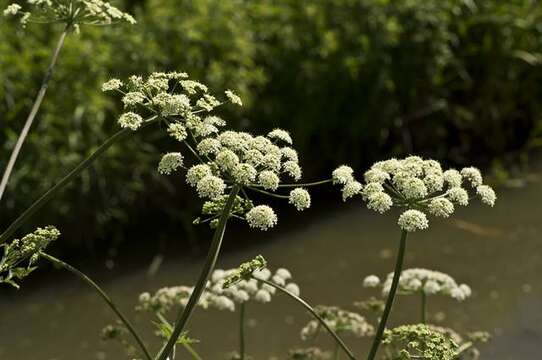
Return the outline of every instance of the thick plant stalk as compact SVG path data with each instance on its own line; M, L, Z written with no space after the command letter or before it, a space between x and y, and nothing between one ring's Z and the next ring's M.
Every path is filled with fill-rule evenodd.
M422 324L426 324L427 320L427 297L425 293L422 288L421 297L421 322Z
M95 151L79 164L69 173L38 199L17 218L0 236L0 244L5 243L26 221L31 216L49 201L56 193L73 180L84 170L87 168L111 146L116 142L129 135L135 132L129 129L122 129L110 137L99 146ZM153 116L145 121L142 127L149 125L159 120L158 116Z
M35 99L33 105L15 145L10 156L8 163L4 171L0 184L0 201L2 198L4 193L18 156L24 142L28 134L32 124L38 112L47 90L49 82L53 75L54 68L68 32L69 32L71 27L67 26L61 35L54 50L50 63L43 78L41 86Z
M218 226L215 230L210 248L208 252L206 260L197 282L185 308L179 310L173 331L168 341L162 348L158 354L155 360L165 360L170 353L178 338L184 329L200 298L205 288L209 277L215 266L221 247L226 225L235 201L237 195L240 189L239 185L234 185L229 195L219 220Z
M381 342L386 325L388 319L391 311L398 286L403 265L406 246L407 232L403 230L401 233L399 248L391 286L387 299L385 307L374 339L368 356L368 360L374 360Z
M265 283L275 288L281 292L287 295L299 303L309 311L329 333L334 339L337 345L341 347L342 349L347 355L351 360L356 360L355 356L338 335L335 331L333 331L325 321L314 309L314 308L305 301L288 290L270 281L257 278L253 276L252 278Z
M50 255L45 253L41 253L41 256L49 261L54 264L63 268L64 269L69 271L77 276L88 285L94 289L102 298L122 322L133 336L147 360L152 360L152 357L149 352L146 348L142 340L137 333L134 328L126 317L122 313L117 307L111 299L95 282L86 275L77 269L61 260L54 257Z

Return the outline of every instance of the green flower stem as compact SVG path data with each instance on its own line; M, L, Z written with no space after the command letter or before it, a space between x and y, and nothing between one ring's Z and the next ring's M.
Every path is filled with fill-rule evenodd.
M219 220L218 225L214 233L211 245L206 258L205 263L192 293L185 308L179 310L173 331L167 343L162 347L155 360L164 360L167 358L178 338L184 329L204 290L209 277L215 266L221 247L227 222L234 204L234 201L240 189L239 185L235 185L232 189L229 195Z
M386 324L391 311L398 286L403 265L405 252L406 248L407 232L402 230L396 263L394 271L394 274L390 290L382 316L374 339L368 356L368 360L374 360L382 339Z
M422 289L421 294L421 322L422 324L426 324L427 322L427 297L424 291Z
M274 193L263 190L261 190L255 187L251 186L249 187L247 187L251 190L265 194L272 197L283 199L289 199L289 196L276 194Z
M30 217L50 200L60 190L66 185L76 178L81 172L87 168L112 145L126 136L136 133L129 129L122 129L114 134L103 142L95 151L79 164L69 173L38 199L17 218L0 236L0 244L5 243ZM159 120L158 116L153 116L145 121L142 127L147 126Z
M10 156L8 163L4 171L0 184L0 201L2 198L4 193L18 156L25 140L28 134L32 124L38 112L47 90L50 81L52 77L57 60L64 43L66 37L70 30L69 24L62 33L53 52L52 58L43 78L41 86L35 99L30 112L28 116Z
M122 322L133 336L147 360L152 360L152 357L149 352L146 348L143 342L129 321L116 306L108 295L91 279L86 275L77 269L66 263L48 254L42 252L40 255L55 265L59 266L77 276L96 291L102 298Z
M333 331L321 316L316 312L312 306L302 299L286 289L270 281L257 278L252 275L252 278L262 282L271 286L295 300L308 310L319 322L329 333L334 339L338 346L340 346L347 355L351 360L356 360L355 356L338 335L335 331Z
M332 179L328 179L324 180L305 183L291 184L282 184L278 186L280 187L305 187L316 186L326 184L332 182Z
M245 358L245 303L241 303L240 306L240 320L239 327L240 353L240 360L244 360Z

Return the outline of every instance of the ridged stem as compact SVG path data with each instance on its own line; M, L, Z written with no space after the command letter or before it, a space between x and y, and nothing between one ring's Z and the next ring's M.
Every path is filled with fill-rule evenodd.
M374 339L368 356L368 360L374 360L382 340L383 334L391 311L398 286L403 265L406 246L407 232L402 229L398 252L394 272L393 279L387 299L385 307Z
M161 349L155 360L165 360L170 353L178 338L184 329L200 298L204 290L209 277L215 266L220 251L227 222L234 204L235 199L241 187L235 185L230 192L217 226L214 233L212 242L203 267L198 280L185 308L179 310L173 331L167 342Z
M424 291L422 289L421 294L421 322L422 324L426 324L427 322L427 297Z
M35 99L30 112L20 133L16 143L12 151L7 165L4 171L0 184L0 200L1 200L5 191L15 164L23 144L27 136L44 98L50 81L53 75L54 69L61 50L64 44L65 38L70 30L68 25L60 36L60 37L55 48L50 62L42 81L41 86Z

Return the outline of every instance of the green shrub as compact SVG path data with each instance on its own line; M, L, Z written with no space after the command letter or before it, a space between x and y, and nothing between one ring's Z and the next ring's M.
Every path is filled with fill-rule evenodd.
M218 90L232 87L242 95L246 105L243 113L228 114L239 126L263 131L281 125L292 130L300 151L313 156L307 159L307 173L315 176L334 162L348 160L358 166L384 156L417 152L458 164L474 156L481 165L510 153L523 153L539 145L541 132L542 28L538 25L542 17L542 9L533 1L378 0L340 0L318 1L283 0L250 2L237 0L146 0L126 3L140 23L133 27L83 28L81 35L70 37L63 51L46 99L25 146L5 198L7 206L0 210L0 224L5 225L115 130L115 119L121 110L97 90L105 79L160 70L184 70ZM152 214L159 221L178 223L194 206L192 200L179 190L176 182L156 178L153 171L158 161L157 144L164 141L154 130L117 145L35 219L38 223L62 221L68 239L93 241L105 233L123 233L127 227ZM5 164L34 97L58 33L59 28L29 25L25 30L10 21L0 21L0 33L7 34L0 43L0 147L0 164Z

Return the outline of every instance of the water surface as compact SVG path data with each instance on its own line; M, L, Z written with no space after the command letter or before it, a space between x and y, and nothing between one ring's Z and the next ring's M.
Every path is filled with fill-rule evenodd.
M540 360L539 346L542 342L542 248L541 243L542 221L540 208L542 183L534 182L523 188L500 190L498 204L492 209L477 204L457 212L453 221L433 220L429 230L412 235L409 239L406 267L424 267L448 273L459 281L471 285L474 291L472 298L462 303L440 298L431 298L429 304L433 321L462 331L487 330L494 335L493 340L483 347L482 359L503 360ZM382 276L392 270L399 231L395 224L396 216L380 216L363 208L359 202L315 216L309 212L300 215L301 224L298 228L259 239L256 235L250 246L224 254L219 261L219 267L231 267L260 253L266 257L272 267L281 266L290 269L305 298L313 304L337 305L352 309L352 303L376 294L360 286L364 276L374 273ZM61 273L37 290L20 290L17 294L0 292L0 360L88 360L125 359L118 345L100 342L97 334L103 326L112 321L111 313L92 292L68 274ZM248 351L256 359L284 359L289 348L305 345L299 337L299 330L310 318L296 303L279 295L269 305L251 304L247 308L249 318ZM144 269L119 276L98 275L98 279L134 320L137 327L150 333L149 318L131 311L140 292L153 291L163 286L193 283L203 260L177 259L170 255L154 277L149 277ZM196 347L205 360L221 360L224 354L237 348L237 314L198 309L189 325L191 336L202 340ZM400 297L392 316L392 323L415 322L418 318L418 305L414 298ZM346 339L361 359L366 355L367 342L352 339ZM331 343L322 335L320 345L327 346ZM234 236L227 236L226 241L235 242ZM190 359L182 352L178 359Z

